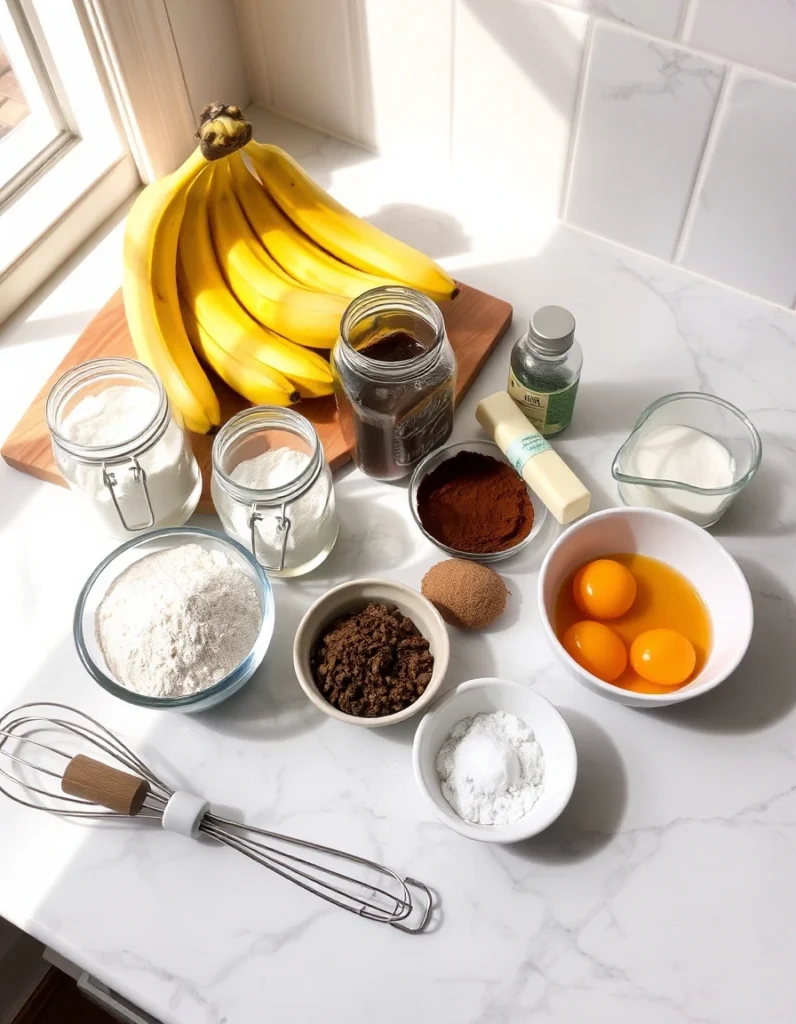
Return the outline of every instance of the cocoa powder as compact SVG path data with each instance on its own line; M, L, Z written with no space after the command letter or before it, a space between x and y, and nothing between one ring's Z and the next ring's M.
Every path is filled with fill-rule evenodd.
M347 714L363 717L380 717L398 712L415 702L425 690L432 677L434 659L430 652L429 642L419 631L413 622L396 607L371 602L363 611L345 615L332 622L315 643L311 652L310 663L313 678L320 692L330 704Z
M462 553L494 553L514 546L529 535L533 525L534 509L524 481L508 464L490 456L471 451L462 451L442 463L421 481L417 495L417 510L421 523L429 534L444 545Z

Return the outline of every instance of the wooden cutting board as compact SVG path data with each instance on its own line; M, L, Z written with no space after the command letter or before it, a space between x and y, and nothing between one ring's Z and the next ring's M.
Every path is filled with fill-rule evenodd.
M40 479L66 487L55 463L45 418L45 402L52 385L67 370L87 360L110 356L136 357L125 320L121 291L117 291L89 325L43 387L10 435L0 451L7 464ZM457 401L467 392L495 346L511 324L512 307L504 301L462 284L458 297L442 305L447 331L458 362L456 395ZM295 408L311 421L318 432L331 467L335 469L345 464L352 456L341 434L334 400L332 396L299 403ZM191 434L191 442L203 474L203 492L197 511L213 513L214 509L210 495L210 476L212 436ZM214 376L213 383L220 400L223 422L250 404Z

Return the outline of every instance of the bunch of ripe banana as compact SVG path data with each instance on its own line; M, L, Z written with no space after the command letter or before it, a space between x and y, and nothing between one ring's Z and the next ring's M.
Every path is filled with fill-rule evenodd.
M340 319L349 301L369 289L388 283L408 285L439 301L456 295L455 282L432 260L353 215L317 186L288 154L276 147L251 141L251 127L237 107L215 103L202 110L198 147L178 170L143 189L128 217L125 237L123 294L128 325L138 357L155 371L190 430L204 434L220 423L219 402L202 364L211 367L228 385L255 404L283 405L332 393L329 361L316 350L329 350L337 337ZM247 154L257 176L244 163L242 150Z

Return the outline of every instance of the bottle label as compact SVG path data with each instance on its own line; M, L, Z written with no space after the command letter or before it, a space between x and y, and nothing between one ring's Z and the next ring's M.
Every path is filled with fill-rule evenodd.
M511 369L510 371L508 389L509 393L528 419L544 435L557 433L570 424L572 418L578 385L577 381L560 390L547 393L535 391L522 384Z
M508 445L505 453L506 457L517 473L521 474L526 463L535 456L551 449L550 445L539 433L530 433L518 437Z

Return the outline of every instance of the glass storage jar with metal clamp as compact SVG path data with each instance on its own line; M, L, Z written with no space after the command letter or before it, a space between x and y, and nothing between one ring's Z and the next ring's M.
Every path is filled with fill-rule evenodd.
M287 408L256 406L238 413L223 426L214 440L212 456L213 469L211 487L214 504L226 532L250 549L262 567L275 577L294 577L308 572L323 562L334 546L339 531L332 477L320 440L312 424L305 417Z
M179 412L171 406L160 379L147 367L132 359L113 357L87 361L65 372L53 386L46 401L46 417L56 463L72 490L84 498L87 506L110 534L123 537L153 529L184 524L196 508L202 488L201 472L188 442Z

